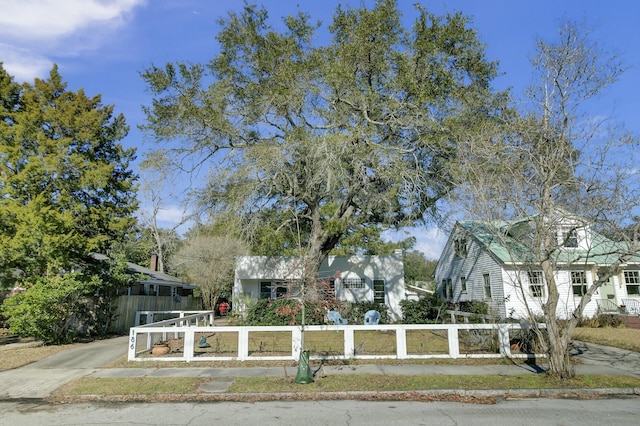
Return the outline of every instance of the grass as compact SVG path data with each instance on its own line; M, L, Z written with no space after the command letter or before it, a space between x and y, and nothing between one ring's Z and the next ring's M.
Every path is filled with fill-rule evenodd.
M620 348L636 352L640 352L640 329L620 328L577 328L574 333L573 339L587 342Z
M84 378L73 381L62 386L55 391L53 396L74 395L102 395L106 396L119 395L146 395L150 396L172 394L192 394L197 393L198 386L207 381L207 379L195 377L182 377L178 378L172 377L139 377L137 378Z
M532 389L558 389L569 391L573 389L628 388L640 387L640 378L624 376L602 375L582 375L574 379L562 381L551 379L541 373L509 376L489 375L418 375L414 376L392 375L336 375L317 377L313 383L305 384L296 384L292 377L240 377L234 379L226 393L238 394L276 393L362 392L402 392L457 389L480 390L503 389L507 390ZM162 395L196 395L201 393L198 387L212 379L192 377L186 378L175 378L144 377L140 378L82 378L71 382L57 389L52 396L53 400L85 395L105 397L114 396L141 396L152 397Z
M246 377L236 378L228 391L232 393L305 392L386 391L408 391L454 389L478 390L483 389L544 389L615 388L636 387L640 386L640 378L624 376L592 375L582 375L574 379L566 381L553 380L542 374L528 374L511 376L489 375L418 375L414 376L394 375L334 375L318 378L312 383L304 385L296 384L291 378L277 377Z
M0 350L0 371L2 371L17 368L38 361L56 353L73 347L75 345L46 346L34 344L33 346L10 348L11 349L4 348Z

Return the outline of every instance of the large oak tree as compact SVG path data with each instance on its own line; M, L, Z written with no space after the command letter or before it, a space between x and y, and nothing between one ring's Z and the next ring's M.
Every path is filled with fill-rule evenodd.
M150 161L163 167L210 175L208 182L197 194L197 199L212 215L232 215L242 222L241 229L250 234L266 213L279 219L273 226L288 228L298 238L296 251L306 259L305 271L307 279L313 279L323 258L346 236L363 227L405 227L435 216L437 201L450 190L453 181L449 161L456 156L456 142L460 136L499 112L503 97L493 92L490 83L496 75L496 64L485 59L484 47L466 18L459 14L437 17L417 5L412 28L405 28L395 0L378 0L373 8L354 9L338 7L328 28L314 22L304 13L286 17L272 27L266 10L250 5L220 21L219 53L206 64L170 63L163 67L152 66L142 74L155 98L145 110L148 119L144 128L159 144ZM324 36L331 37L327 44L320 44Z

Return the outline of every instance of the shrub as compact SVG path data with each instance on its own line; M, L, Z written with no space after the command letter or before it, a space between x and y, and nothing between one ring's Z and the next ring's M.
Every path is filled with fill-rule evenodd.
M302 325L302 305L298 300L291 298L282 298L277 300L262 299L248 307L243 325L256 326L279 326ZM317 302L309 301L305 305L305 325L317 325L324 324L326 312L330 309L339 307L337 302L328 306L326 301Z
M364 316L367 311L372 310L377 310L380 314L380 323L390 323L388 309L386 305L375 302L359 302L357 303L353 303L347 304L346 313L342 316L348 320L349 324L364 324Z
M33 337L42 341L46 344L62 344L72 342L76 335L75 328L78 324L79 319L87 317L86 304L82 293L83 283L77 274L67 274L62 276L40 277L22 293L17 294L6 299L2 306L3 313L7 316L11 333L23 337Z
M602 314L589 318L583 318L579 320L578 327L597 328L601 328L608 327L617 328L623 326L624 323L622 318L618 315L608 314Z
M489 306L486 302L474 300L475 301L468 301L460 302L458 310L462 311L476 314L481 315L487 315L489 312Z
M440 300L436 294L432 294L416 300L404 300L400 302L403 314L403 322L407 324L424 324L436 322L439 318L444 306L444 302Z

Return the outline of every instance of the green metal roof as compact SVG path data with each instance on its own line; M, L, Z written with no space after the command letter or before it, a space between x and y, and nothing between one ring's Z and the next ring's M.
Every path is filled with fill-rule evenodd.
M539 263L541 259L537 259L532 250L522 241L510 236L515 231L520 230L531 222L531 218L512 222L500 221L480 221L468 220L458 221L458 225L476 240L498 260L505 264L524 264ZM554 262L558 264L592 264L605 265L614 263L620 258L622 253L628 252L626 243L613 241L594 231L590 230L590 246L588 250L576 248L564 248L556 250ZM637 254L623 263L640 263L640 258Z

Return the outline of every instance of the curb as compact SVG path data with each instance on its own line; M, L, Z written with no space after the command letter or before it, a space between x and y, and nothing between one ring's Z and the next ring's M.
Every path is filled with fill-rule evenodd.
M405 391L365 391L343 392L297 392L275 393L217 393L145 395L87 395L65 396L58 398L42 398L41 401L63 403L92 402L172 402L205 401L241 401L239 402L314 400L365 400L398 401L446 401L451 400L470 403L494 403L499 399L549 398L556 399L587 399L626 396L640 396L640 388L621 388L561 389L522 389L500 390L455 390L451 389L439 390ZM14 402L18 399L0 399L0 401L10 401ZM32 402L38 399L27 399Z

